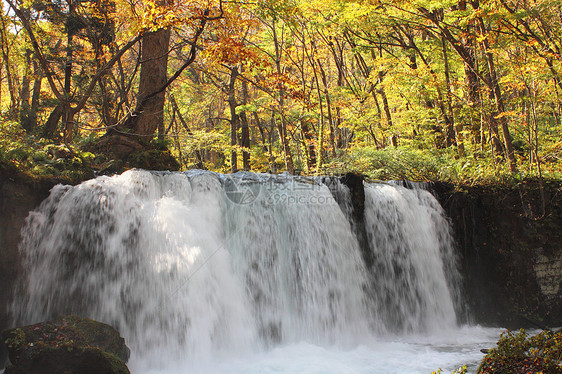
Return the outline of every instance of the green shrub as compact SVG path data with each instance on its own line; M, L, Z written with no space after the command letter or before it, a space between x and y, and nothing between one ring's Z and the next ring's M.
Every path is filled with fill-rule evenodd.
M545 331L535 336L529 338L527 334L523 329L516 333L509 331L503 332L495 348L491 349L484 358L477 371L478 374L523 374L532 373L555 374L562 374L562 368L561 364L562 356L562 332L557 332Z
M55 144L50 140L39 138L32 134L27 134L18 123L5 121L0 123L0 156L0 167L17 170L32 177L63 177L70 180L80 180L82 174L88 173L90 167L95 161L95 155L89 152L83 152L77 148L72 149L63 144Z

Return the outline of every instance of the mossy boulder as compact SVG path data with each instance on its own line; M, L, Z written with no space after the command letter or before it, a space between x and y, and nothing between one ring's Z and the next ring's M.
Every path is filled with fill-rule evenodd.
M64 347L40 346L24 359L20 359L17 364L8 365L4 374L102 374L130 374L130 373L124 362L115 356L104 351L98 348L88 347Z
M75 373L124 374L129 372L125 364L131 352L117 331L110 326L93 320L75 316L60 316L54 320L4 331L1 335L2 341L7 346L10 364L6 369L5 374L36 373L48 374L53 373Z
M180 165L168 149L148 149L146 150L138 151L131 154L127 159L128 165L132 167L150 170L176 171L180 169Z
M104 174L119 173L132 168L139 168L149 170L172 171L176 171L180 169L180 165L170 151L168 145L164 142L155 141L147 143L127 134L112 134L103 136L89 146L84 149L98 155L104 155L106 160L109 164L100 171Z

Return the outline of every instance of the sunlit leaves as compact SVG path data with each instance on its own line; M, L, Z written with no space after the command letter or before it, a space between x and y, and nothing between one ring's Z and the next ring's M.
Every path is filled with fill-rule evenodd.
M529 337L524 330L520 330L518 333L507 331L502 334L496 348L491 349L482 362L478 370L479 374L523 373L532 373L557 374L562 372L562 368L558 364L562 356L562 333L555 333L551 331L544 331L534 336Z
M555 170L560 154L562 42L559 20L561 0L517 1L484 0L465 3L451 0L382 1L378 0L243 1L222 3L218 0L101 0L76 2L82 28L74 37L72 91L77 97L99 65L110 59L118 48L140 34L165 28L171 30L172 40L169 51L168 77L189 58L195 34L204 19L209 21L196 46L196 60L165 93L176 98L180 110L165 106L167 128L183 158L190 159L183 165L195 165L196 149L205 156L206 167L227 170L229 152L243 149L230 144L230 109L227 101L231 71L239 72L232 86L237 116L247 115L251 140L249 151L261 171L274 164L276 172L283 168L283 145L278 132L283 126L296 163L302 166L315 161L307 152L322 156L327 165L345 164L343 158L357 151L356 165L375 165L367 160L390 146L391 135L408 151L400 154L408 160L423 150L433 154L423 162L434 163L440 153L451 165L438 164L439 177L463 180L472 172L477 178L502 172L502 155L493 152L490 141L492 120L507 120L518 146L518 158L530 164L524 168L532 174L538 159L545 170ZM85 128L100 127L102 113L116 123L136 105L140 48L137 43L104 76L104 83L94 88L94 96L75 121ZM35 28L44 54L53 68L55 82L63 82L66 51L65 24L46 17L47 2L40 2L44 10L37 10ZM19 83L28 63L24 56L31 45L22 34L8 36L15 57L10 66ZM499 111L494 108L493 91L489 88L490 68L486 57L492 55L505 108ZM465 140L467 159L458 156L453 142L448 145L443 139L452 124L459 125L458 131ZM55 104L51 90L42 82L43 123ZM458 49L470 55L475 64L469 67ZM468 80L471 68L476 75L476 82ZM4 94L4 110L12 99ZM110 104L104 107L104 98L111 97ZM359 152L364 147L378 152ZM443 38L445 31L450 33L450 39Z

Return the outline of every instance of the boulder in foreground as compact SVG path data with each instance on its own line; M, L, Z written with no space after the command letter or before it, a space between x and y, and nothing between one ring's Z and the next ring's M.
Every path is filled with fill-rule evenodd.
M123 339L115 329L108 325L93 320L75 316L60 316L54 320L8 330L2 332L1 337L7 347L10 363L6 369L5 374L56 374L60 373L101 374L130 374L125 364L129 357L130 351Z

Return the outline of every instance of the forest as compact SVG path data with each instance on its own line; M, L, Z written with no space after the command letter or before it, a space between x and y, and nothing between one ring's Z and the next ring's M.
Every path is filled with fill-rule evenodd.
M456 183L506 183L528 179L561 179L562 169L562 0L417 0L413 1L345 0L235 1L217 0L3 0L0 29L0 107L1 111L0 162L3 168L16 168L30 174L68 177L85 168L99 172L128 167L183 170L196 168L224 172L247 171L312 175L357 172L373 179L441 180Z

